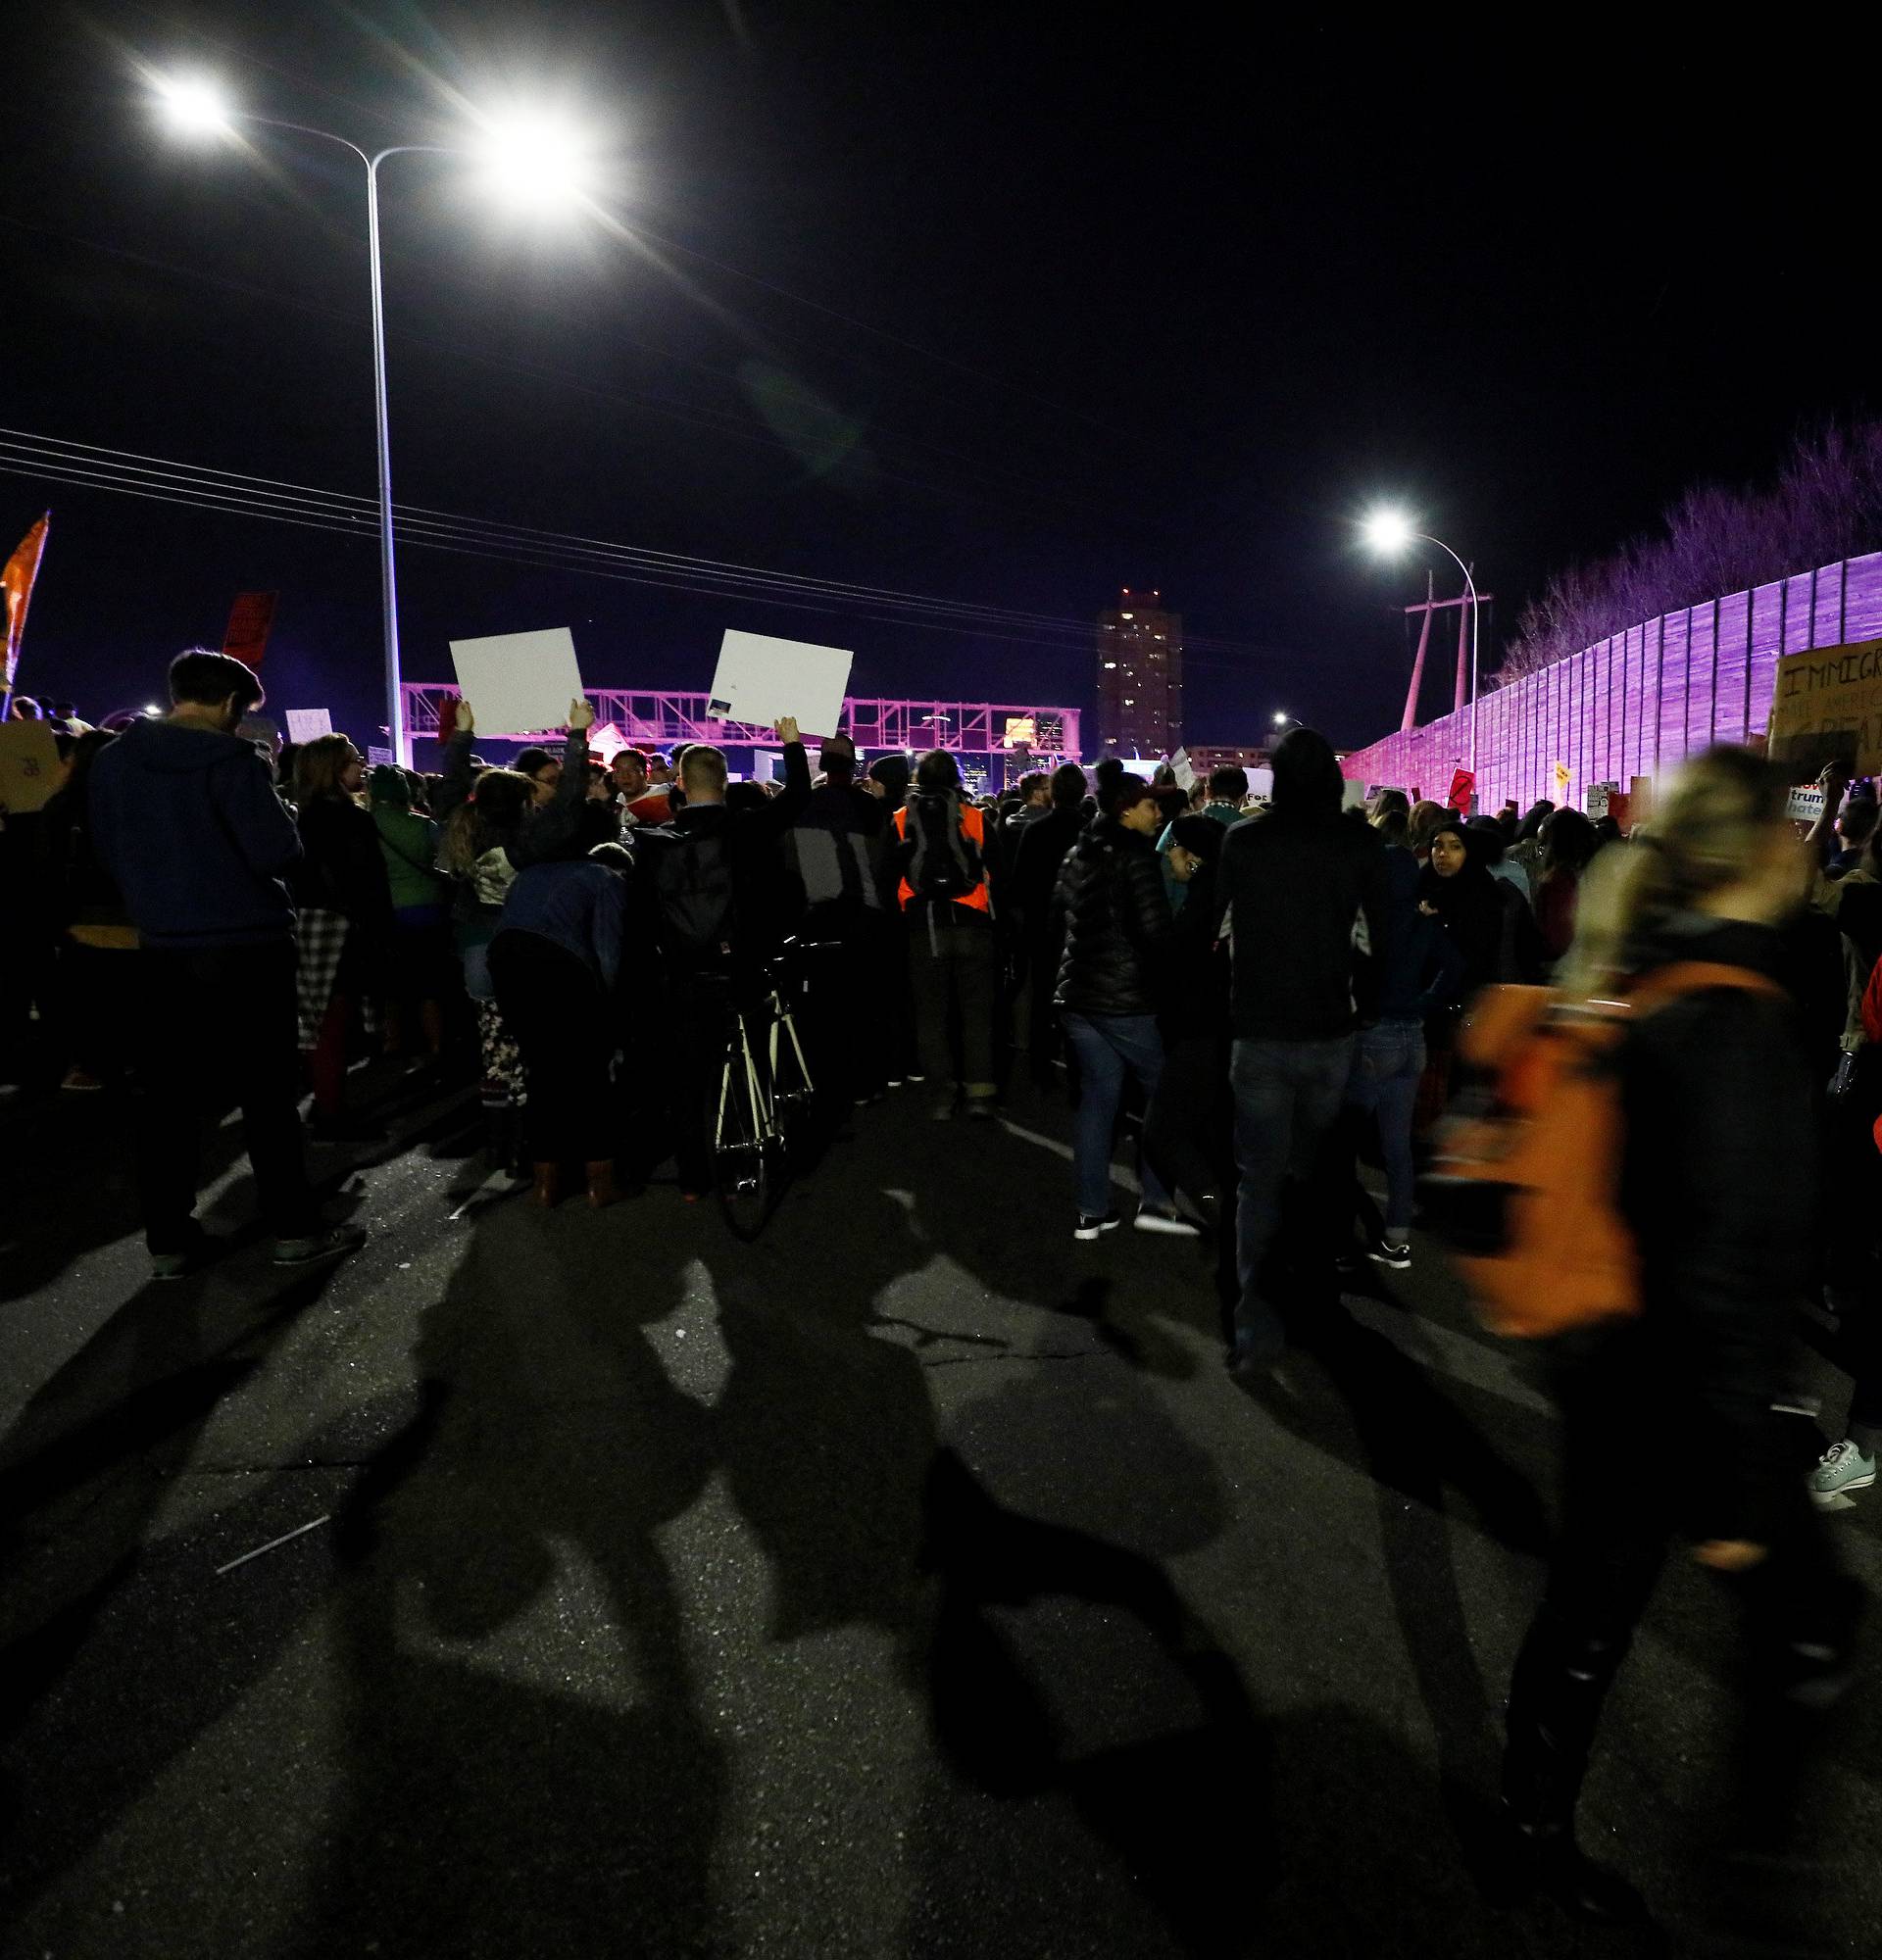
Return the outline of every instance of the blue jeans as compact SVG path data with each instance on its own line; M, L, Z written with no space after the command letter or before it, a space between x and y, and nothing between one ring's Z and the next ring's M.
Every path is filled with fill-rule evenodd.
M1238 1171L1237 1260L1240 1295L1236 1315L1236 1352L1259 1358L1273 1358L1286 1348L1285 1330L1276 1308L1262 1293L1259 1279L1281 1221L1283 1188L1289 1175L1307 1178L1326 1136L1336 1122L1352 1071L1358 1037L1307 1040L1237 1038L1232 1048L1231 1078L1235 1101L1235 1147Z
M1148 1106L1162 1074L1164 1052L1155 1015L1084 1015L1067 1011L1061 1014L1062 1025L1075 1055L1081 1091L1073 1132L1074 1171L1079 1211L1086 1216L1099 1217L1111 1209L1110 1166L1116 1123L1127 1073L1138 1081ZM1171 1201L1167 1191L1142 1154L1138 1168L1144 1204L1168 1209Z
M1413 1112L1426 1058L1422 1020L1383 1020L1361 1033L1345 1099L1350 1105L1376 1115L1388 1189L1384 1234L1395 1243L1403 1243L1410 1230L1413 1207L1414 1174L1412 1144Z

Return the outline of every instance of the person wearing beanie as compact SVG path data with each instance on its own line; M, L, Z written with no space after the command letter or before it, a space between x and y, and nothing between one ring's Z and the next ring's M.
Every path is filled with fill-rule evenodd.
M412 1055L417 1039L427 1061L435 1063L442 1053L444 1029L443 1003L449 996L454 978L447 883L436 868L440 825L412 811L411 779L398 767L382 763L371 770L368 780L369 802L388 878L392 910L392 928L387 964L387 1052Z

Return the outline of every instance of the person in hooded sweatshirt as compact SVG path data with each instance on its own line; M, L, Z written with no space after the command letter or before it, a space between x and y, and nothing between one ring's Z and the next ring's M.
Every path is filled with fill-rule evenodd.
M364 1242L364 1232L324 1227L307 1177L298 1103L301 1090L294 910L285 881L302 855L295 823L274 793L269 763L233 730L265 695L253 670L226 656L195 648L170 665L171 713L133 722L92 764L87 801L94 850L121 893L140 941L136 1139L138 1177L153 1279L184 1279L220 1249L194 1218L201 1123L219 1090L230 1091L242 1109L245 1140L276 1264L293 1265L345 1253Z

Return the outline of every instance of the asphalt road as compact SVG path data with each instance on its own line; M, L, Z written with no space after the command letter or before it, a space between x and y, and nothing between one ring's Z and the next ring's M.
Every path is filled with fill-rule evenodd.
M0 1854L0 1951L9 1956L722 1955L1571 1955L1644 1950L1577 1933L1551 1908L1493 1909L1469 1877L1476 1830L1494 1789L1503 1686L1538 1589L1557 1438L1522 1354L1480 1336L1430 1250L1257 1398L1223 1375L1206 1252L1130 1233L1074 1245L1064 1107L1021 1100L997 1130L934 1124L912 1090L868 1111L749 1247L664 1185L605 1214L482 1198L448 1110L414 1104L378 1160L319 1156L373 1238L365 1254L314 1276L276 1274L255 1240L197 1282L148 1286L109 1098L14 1098L0 1112L9 1213L0 1256L7 1827ZM1688 1954L1727 1951L1701 1843L1721 1777L1735 1629L1714 1581L1676 1560L1614 1696L1585 1806L1589 1841L1646 1886ZM1882 1954L1878 1716L1870 1693L1842 1722L1819 1888L1827 1952ZM1854 1567L1876 1583L1882 1493L1836 1521ZM247 1168L223 1131L212 1223L247 1220ZM1677 1433L1640 1438L1642 1479L1705 1475ZM319 1526L229 1571L223 1563L318 1518Z

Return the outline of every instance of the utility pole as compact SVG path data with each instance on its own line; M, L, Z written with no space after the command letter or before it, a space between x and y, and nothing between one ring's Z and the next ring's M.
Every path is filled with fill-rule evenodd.
M1458 658L1454 693L1454 711L1461 710L1469 699L1470 595L1436 602L1432 573L1427 572L1427 600L1405 608L1407 615L1421 614L1419 642L1402 722L1402 732L1409 733L1414 729L1427 646L1434 613L1456 607L1460 611ZM1494 600L1494 594L1479 593L1475 602L1480 609Z

